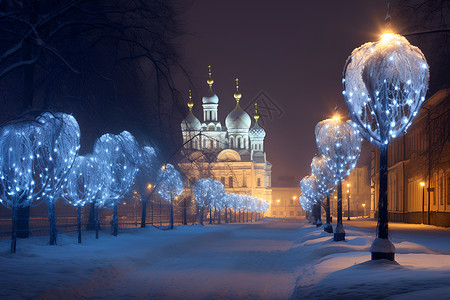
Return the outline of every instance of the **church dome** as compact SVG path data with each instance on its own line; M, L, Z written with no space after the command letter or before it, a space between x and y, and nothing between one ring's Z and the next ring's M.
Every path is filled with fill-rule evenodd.
M217 104L219 103L219 99L217 95L213 92L211 86L208 93L208 94L202 98L202 103L205 104Z
M241 94L238 89L239 87L238 80L236 77L236 92L234 93L234 97L237 103L235 109L229 113L225 120L226 126L228 130L244 129L248 130L250 128L251 124L251 119L249 115L241 108L239 102L242 95Z
M249 129L251 124L251 119L249 115L240 107L239 103L238 103L233 111L229 113L225 120L226 126L228 130L239 129Z
M201 122L193 115L192 111L190 111L187 117L182 121L181 125L181 129L184 131L192 130L199 131L201 130Z
M194 103L193 105L192 99L191 90L189 90L189 102L188 100L189 113L186 118L182 121L181 126L182 131L193 131L191 130L200 131L201 129L201 123L194 115L192 111L193 107Z
M258 124L259 117L257 107L257 103L255 103L255 116L254 114L255 123L253 127L249 129L249 130L248 134L250 139L264 139L264 138L266 134L265 130Z
M266 133L264 129L260 126L259 125L257 121L251 129L250 127L248 134L250 139L254 139L254 138L258 139L263 139L266 135Z

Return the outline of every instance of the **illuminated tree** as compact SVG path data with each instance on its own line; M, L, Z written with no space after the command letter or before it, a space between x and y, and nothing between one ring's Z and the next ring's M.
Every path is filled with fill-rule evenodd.
M221 210L225 208L226 210L225 202L226 194L224 189L224 185L220 182L216 180L213 181L212 189L213 193L212 194L213 199L212 202L215 208L218 212L218 221L219 225L221 222L221 218L220 220L221 214Z
M318 123L315 129L316 143L320 154L327 157L332 160L335 166L335 173L337 185L337 198L338 218L336 228L334 235L334 240L337 241L345 240L345 231L342 222L342 188L341 183L344 178L348 176L355 166L360 154L362 140L356 125L350 121L345 122L340 119L338 115L333 118L324 120Z
M149 146L146 146L140 149L138 163L139 169L135 179L134 187L136 191L139 195L139 198L142 203L142 208L141 227L144 228L146 224L146 208L147 200L153 192L155 185L159 167L159 161L156 154L155 149Z
M34 156L33 175L36 184L35 188L42 190L42 196L48 204L48 216L50 227L50 245L56 245L56 240L57 234L55 216L55 202L59 199L62 189L77 156L80 145L80 130L77 122L73 116L62 113L53 113L45 112L38 117L36 126L34 126L34 136L30 137L35 140L32 151Z
M228 209L230 209L230 223L231 221L231 213L232 201L233 195L228 193L225 193L224 197L222 198L222 202L223 208L225 212L225 223L228 223ZM219 216L220 218L220 215Z
M233 208L234 212L234 219L236 223L237 217L237 211L239 211L239 222L240 222L240 212L241 202L241 198L236 194L229 194L230 202L230 207ZM231 215L230 218L231 220Z
M336 184L336 177L335 173L336 167L333 161L327 157L323 156L317 156L312 159L311 168L312 173L317 179L317 183L319 191L322 194L327 197L326 210L326 223L324 227L324 231L331 233L333 232L331 223L330 208L330 201L329 197L333 194Z
M139 146L133 136L128 131L124 131L118 135L105 134L98 138L94 146L94 152L101 167L102 186L99 197L96 203L97 211L99 206L111 206L113 210L112 220L113 230L113 235L117 237L118 231L117 205L123 198L130 191L138 169L137 163L138 159ZM98 211L96 217L97 219L96 224L98 224Z
M45 192L35 189L36 183L33 178L33 167L35 157L32 150L34 147L34 140L30 138L34 128L25 122L5 126L1 128L0 139L0 202L5 206L12 210L12 224L11 247L11 253L16 252L16 218L18 209L30 206L36 198Z
M429 79L429 69L425 57L419 48L413 46L403 37L397 34L385 33L378 42L367 43L354 50L346 62L343 81L345 101L350 113L351 118L362 132L360 133L380 150L380 188L379 192L377 237L372 245L372 259L379 259L383 258L394 260L395 256L395 248L388 238L387 200L387 181L388 145L391 140L404 134L412 122L425 98Z
M318 186L318 182L317 178L313 175L307 175L300 181L300 185L303 196L307 198L311 202L312 210L315 220L313 224L317 226L322 226L320 204L322 200L326 197L321 193Z
M212 179L206 178L208 179L200 179L196 180L193 186L193 189L195 200L198 206L200 206L200 224L203 225L204 210L209 204L210 206L211 197L208 195L211 191Z
M173 216L173 199L177 197L182 193L184 189L184 185L180 173L176 170L174 166L170 164L165 164L160 170L157 180L158 184L157 183L158 193L163 199L170 201L170 229L173 229L174 225Z
M81 156L77 156L73 167L68 176L61 196L70 204L77 208L78 243L81 243L81 209L85 204L90 203L96 200L102 184L101 177L103 176L99 173L103 170L99 167L99 163L94 155Z

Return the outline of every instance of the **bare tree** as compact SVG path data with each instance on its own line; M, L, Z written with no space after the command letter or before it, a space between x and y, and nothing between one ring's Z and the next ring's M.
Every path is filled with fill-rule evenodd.
M176 18L178 12L173 1L117 0L6 0L0 2L0 97L2 107L0 114L0 124L18 115L31 110L47 110L71 112L78 119L82 133L82 153L90 152L95 139L105 132L119 132L125 129L132 131L140 140L151 135L158 143L171 145L167 142L174 136L173 118L181 118L182 106L172 80L173 67L180 67L174 41L179 34ZM29 209L18 209L18 227L28 229ZM27 230L19 230L23 237L29 235Z

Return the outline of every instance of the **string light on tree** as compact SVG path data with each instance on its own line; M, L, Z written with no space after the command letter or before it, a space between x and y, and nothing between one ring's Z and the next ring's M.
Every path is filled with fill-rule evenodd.
M167 164L162 166L158 174L157 182L158 184L158 194L164 199L170 202L170 223L169 228L173 230L173 202L174 198L180 196L184 189L184 185L182 180L181 175L175 168L172 164Z
M345 231L342 222L342 188L341 183L350 173L353 170L360 155L362 139L359 130L352 121L343 122L338 114L331 119L327 119L322 121L317 124L315 129L316 143L320 154L329 158L333 163L333 167L329 169L335 170L335 179L337 183L337 198L338 218L336 228L334 234L334 241L340 241L345 240Z
M97 211L99 206L112 206L113 212L112 219L113 231L113 235L117 237L118 231L117 205L123 198L126 194L130 192L136 175L138 171L138 161L139 145L133 136L128 131L124 131L118 135L105 134L98 138L94 145L94 152L101 167L102 182L102 186L99 197L96 202ZM98 211L96 214L96 224L98 224Z
M392 33L386 33L381 36L380 41L367 43L352 51L345 65L343 82L345 101L350 113L350 117L361 131L361 134L380 150L380 189L379 193L377 237L371 247L372 259L384 258L394 260L395 256L395 248L388 238L387 201L387 151L389 142L393 139L403 135L411 124L425 98L429 79L429 68L425 58L420 49L410 44L407 39L400 35Z

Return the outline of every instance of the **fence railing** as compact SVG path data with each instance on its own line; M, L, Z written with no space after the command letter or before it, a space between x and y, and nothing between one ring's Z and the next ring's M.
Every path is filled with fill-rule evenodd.
M134 228L141 227L142 215L142 202L134 198L121 202L118 206L118 222L119 228ZM146 225L154 226L163 228L168 226L170 221L170 203L160 198L151 201L147 201L146 210ZM58 232L73 232L77 231L77 209L74 207L62 201L58 201L55 205L56 225ZM30 208L29 227L29 231L30 235L35 236L49 235L48 207L46 203L43 203L38 206ZM183 225L185 220L188 225L199 224L200 220L200 209L191 201L192 204L186 207L175 204L173 208L174 210L174 225ZM10 238L12 231L12 211L0 205L0 238ZM109 232L111 226L112 212L111 208L100 207L99 210L99 220L101 231ZM213 209L205 208L203 220L204 224L218 223L218 212ZM228 209L227 216L228 222L247 222L247 212L230 212ZM81 213L82 217L81 221L83 230L87 228L91 211L91 205L85 205L82 209ZM248 223L262 216L254 213L248 213ZM222 209L221 216L221 222L225 224L225 213ZM187 202L182 202L181 205Z

